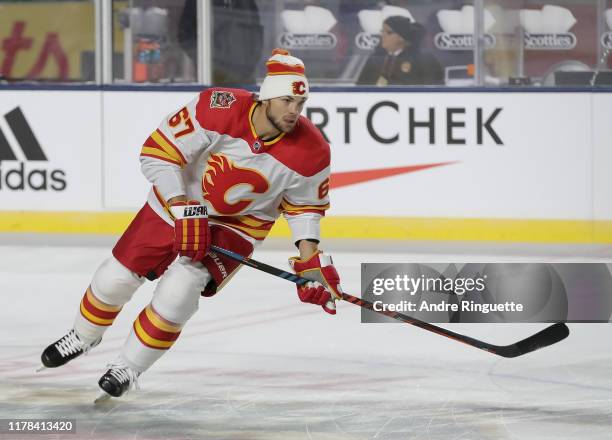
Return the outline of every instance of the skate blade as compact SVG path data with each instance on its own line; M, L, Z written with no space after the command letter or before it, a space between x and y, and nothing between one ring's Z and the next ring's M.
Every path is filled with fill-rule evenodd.
M107 393L103 391L101 391L97 398L94 400L94 404L99 404L107 401L111 399L112 396Z
M43 365L40 366L40 367L36 369L36 371L37 373L42 371L48 368L49 367L47 367Z

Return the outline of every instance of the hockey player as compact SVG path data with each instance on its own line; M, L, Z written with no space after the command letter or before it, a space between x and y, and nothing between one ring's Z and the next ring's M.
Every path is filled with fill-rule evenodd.
M200 295L211 296L220 290L241 266L232 260L208 250L211 243L248 257L262 241L281 213L287 220L300 255L289 259L294 271L314 281L297 290L301 301L322 306L327 313L335 314L335 300L340 297L339 277L329 256L318 250L320 234L319 222L329 205L330 147L309 120L299 115L310 92L302 61L277 48L267 63L267 74L257 95L241 89L212 88L201 92L197 98L166 118L144 143L140 158L143 173L153 185L147 201L114 247L111 256L100 265L83 297L72 329L63 337L46 348L41 355L43 366L51 368L63 365L99 344L104 333L145 279L159 279L152 300L138 315L119 355L99 381L100 388L110 396L119 397L138 383L137 379L174 344L186 323L198 308Z

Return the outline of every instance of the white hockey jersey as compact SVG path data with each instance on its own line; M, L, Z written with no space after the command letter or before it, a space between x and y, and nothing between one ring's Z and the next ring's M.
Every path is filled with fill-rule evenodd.
M168 116L144 143L140 157L143 173L153 185L147 201L155 211L170 224L174 224L166 203L171 198L183 194L208 206L210 223L232 228L254 244L264 239L281 213L285 216L291 228L294 241L307 238L319 240L319 221L329 207L330 148L316 127L306 118L301 115L292 133L282 133L274 139L265 141L258 138L252 123L252 115L257 105L252 93L242 89L211 88L200 93L198 97L177 112Z

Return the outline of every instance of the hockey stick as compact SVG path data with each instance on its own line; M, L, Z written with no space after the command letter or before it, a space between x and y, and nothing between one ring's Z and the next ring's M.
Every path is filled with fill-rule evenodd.
M559 322L550 326L535 334L515 343L503 346L495 345L460 334L454 332L397 312L374 310L373 303L346 293L342 293L342 299L358 306L386 316L393 319L406 323L491 353L508 358L514 358L554 344L566 338L569 334L569 329L564 322ZM245 265L301 285L311 281L297 275L252 259L231 251L212 245L211 250L241 263Z

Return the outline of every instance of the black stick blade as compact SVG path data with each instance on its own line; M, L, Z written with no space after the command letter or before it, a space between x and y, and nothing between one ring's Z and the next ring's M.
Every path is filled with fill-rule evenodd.
M498 347L492 350L494 353L507 358L514 358L537 350L554 344L566 338L569 334L569 329L565 323L560 322L546 328L539 332L523 340L511 345Z

